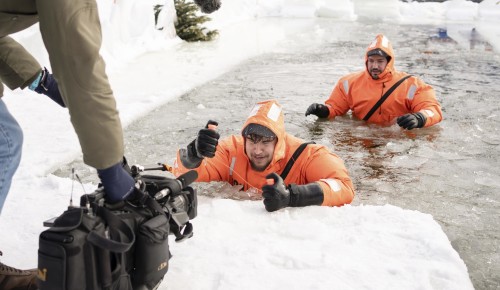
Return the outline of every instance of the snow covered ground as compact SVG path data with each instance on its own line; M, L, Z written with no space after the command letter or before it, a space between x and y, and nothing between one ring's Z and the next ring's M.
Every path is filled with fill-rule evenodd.
M202 198L198 210L198 216L194 221L195 237L181 244L170 243L173 256L163 289L283 289L473 289L466 267L432 216L392 206L347 206L339 208L314 207L286 209L269 214L258 201L240 201ZM394 0L373 1L349 0L336 1L276 0L257 1L253 0L224 1L221 10L209 16L213 19L206 27L220 30L220 39L210 43L186 43L175 37L173 31L173 4L168 1L98 0L104 37L102 53L107 62L110 79L118 104L124 126L163 104L235 67L238 63L253 56L271 51L284 39L294 35L294 26L286 30L265 26L259 19L267 17L285 17L298 18L327 17L345 21L382 21L387 22L443 25L459 37L460 27L472 25L493 47L496 52L500 53L500 32L497 28L500 21L500 4L493 0L486 0L479 4L463 0L455 0L438 3L399 2ZM23 158L0 218L0 248L3 262L20 268L35 267L37 258L38 236L43 229L42 221L60 214L67 206L72 186L71 180L49 174L57 167L73 160L81 154L78 142L66 111L45 98L29 91L9 91L7 87L3 99L24 130L25 139ZM36 26L15 36L44 66L51 67ZM165 28L161 31L155 29L152 6L158 4L166 4L158 25ZM160 60L143 62L140 56L152 51L165 53ZM75 187L74 199L84 192L82 188ZM92 191L96 184L85 184L86 191Z

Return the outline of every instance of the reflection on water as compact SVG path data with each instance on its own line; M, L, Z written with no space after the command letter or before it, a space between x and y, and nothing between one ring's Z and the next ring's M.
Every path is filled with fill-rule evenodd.
M430 37L439 27L357 23L339 23L320 18L303 32L293 35L274 53L264 55L248 61L226 74L194 90L150 114L127 128L125 139L130 163L153 164L159 161L173 162L176 150L194 139L198 130L210 119L218 120L221 136L238 133L255 101L276 97L284 107L287 131L301 138L328 146L344 160L356 187L354 205L365 204L377 205L390 204L431 214L440 224L455 248L467 265L475 289L498 289L500 282L500 231L497 224L500 219L500 111L499 107L500 85L499 55L491 51L477 50L462 46L456 41L428 41ZM363 68L363 55L366 45L381 31L392 40L396 55L396 68L419 76L435 88L439 100L443 107L444 121L433 127L410 131L405 131L396 126L386 127L369 126L348 116L337 118L333 121L319 121L313 116L303 117L310 103L324 101L329 95L336 81L343 75ZM201 193L217 197L234 189L218 184L203 186ZM448 35L454 39L460 33L453 33L448 29ZM271 25L286 25L286 21L282 20Z
M375 125L365 125L364 122L353 120L349 117L336 117L334 129L331 121L318 121L308 124L308 128L311 133L311 139L321 138L324 136L330 136L328 142L333 145L334 151L342 157L347 162L354 159L358 163L351 166L351 174L354 174L353 169L360 169L356 174L359 178L356 182L362 182L367 179L370 180L381 179L392 182L401 182L401 173L395 170L389 161L394 160L401 160L402 157L413 153L417 148L419 143L433 142L439 135L441 128L437 127L428 128L424 130L402 131L396 126L382 128ZM404 163L410 165L410 159Z
M467 47L471 50L482 50L486 51L491 52L493 51L493 47L481 34L474 26L461 24L463 25L450 25L450 31L451 37L448 32L448 28L438 28L436 33L429 36L427 40L427 45L431 47L433 43L446 43L457 44L467 48ZM432 50L430 50L425 53L432 53Z

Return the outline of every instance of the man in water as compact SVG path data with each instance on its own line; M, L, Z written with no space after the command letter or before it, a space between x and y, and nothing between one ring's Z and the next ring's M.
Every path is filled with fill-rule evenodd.
M408 130L432 126L442 120L441 106L437 100L433 88L418 78L396 70L394 66L395 56L391 43L384 35L379 34L366 50L365 59L365 70L344 76L339 80L325 104L313 103L307 109L305 115L315 115L319 117L332 119L336 116L341 116L351 110L354 116L367 122L382 125L391 125L396 122L401 127Z
M325 146L314 144L307 144L302 140L285 132L282 108L275 99L257 103L251 112L243 127L241 135L231 135L218 142L219 134L210 126L218 123L209 121L206 128L199 131L197 138L184 149L179 149L173 172L177 177L191 169L198 171L197 182L220 181L225 181L233 185L242 185L244 191L253 188L262 194L266 210L271 212L286 207L300 207L312 205L337 206L351 203L354 197L354 187L342 160L336 155L330 152ZM302 153L295 154L301 149Z

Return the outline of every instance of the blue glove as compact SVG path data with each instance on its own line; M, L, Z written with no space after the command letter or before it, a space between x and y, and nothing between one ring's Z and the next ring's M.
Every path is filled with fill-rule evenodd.
M47 96L62 107L66 107L58 88L58 85L52 74L51 75L45 67L41 73L41 77L30 86L30 90L31 89L40 94L43 94Z
M124 200L134 198L135 192L136 192L135 181L132 177L124 168L122 162L120 162L106 169L98 169L97 171L103 187L104 187L105 197L107 202L113 203Z

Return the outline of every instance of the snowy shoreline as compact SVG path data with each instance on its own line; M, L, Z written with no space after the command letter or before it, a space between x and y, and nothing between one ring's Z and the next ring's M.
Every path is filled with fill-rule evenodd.
M224 269L242 280L247 266L253 277L258 277L260 270L268 272L279 269L284 278L299 277L290 287L295 288L326 285L337 285L347 273L337 273L336 280L325 280L329 273L343 267L341 262L349 263L357 276L364 275L375 284L377 280L371 276L370 268L382 268L379 279L385 279L428 289L472 289L466 267L436 222L428 215L387 205L383 207L366 206L335 208L310 208L302 210L284 210L269 216L263 211L260 203L204 199L200 206L200 215L194 222L198 230L194 239L183 244L171 244L175 256L163 289L174 276L179 286L190 284L194 274L187 270L194 264L199 272L212 267L218 255L236 255L232 250L222 251L218 247L230 249L233 244L213 245L211 256L199 256L198 250L206 249L205 241L217 241L221 238L216 229L238 227L237 223L227 223L235 218L269 224L266 231L278 231L279 225L283 225L282 235L273 236L274 242L294 245L298 241L312 242L311 249L322 249L312 253L313 260L302 259L296 260L293 253L272 256L280 248L270 247L269 251L263 251L259 244L270 241L246 221L241 229L255 234L254 238L247 236L249 241L237 239L232 241L248 253L258 253L255 264L239 264L233 269L220 266L220 272L199 279L197 283L220 286L207 286L203 289L231 289L236 281L223 274ZM99 0L104 33L103 55L107 62L110 80L116 96L123 124L127 125L153 109L222 74L246 59L273 49L280 41L296 34L311 15L315 17L316 13L345 21L366 21L364 16L393 17L396 23L432 24L437 26L444 23L473 23L498 51L500 38L491 19L499 19L494 1L483 1L482 5L493 3L490 8L479 9L479 4L462 0L449 1L442 3L405 3L392 0L377 2L380 7L387 7L383 13L374 11L363 1L328 1L323 6L295 0L295 5L287 5L281 1L268 1L255 8L255 1L226 2L219 14L214 14L210 28L220 29L221 37L216 42L188 44L165 36L165 32L151 31L144 35L140 28L152 28L151 20L139 13L158 1L145 1L136 9L132 0L112 1ZM6 89L3 99L24 130L25 140L23 157L0 219L2 261L13 266L28 268L36 265L36 255L39 233L43 230L42 221L61 213L68 203L71 180L48 174L59 165L70 162L81 155L79 144L66 111L45 98L28 91L10 91ZM321 251L328 251L332 243L359 243L363 253L371 253L369 241L381 238L375 231L361 236L342 227L341 220L360 216L359 226L368 228L370 219L378 220L385 216L400 222L393 225L394 236L407 235L408 241L399 241L401 259L395 261L392 268L383 268L375 256L371 256L369 268L357 268L353 263L366 260L353 252L354 258L339 251L332 256L322 256ZM340 228L341 236L325 237L321 241L307 240L305 236L289 236L303 220L317 220L316 231L326 231L323 219L330 220ZM17 36L44 66L48 66L48 59L36 27ZM267 19L253 20L257 17L296 17L299 24L293 28L269 27ZM318 276L301 277L302 269L315 266L318 261L326 262ZM371 285L350 276L350 282L380 290L384 284ZM415 257L410 241L419 242L424 255ZM409 224L421 223L421 232L407 232ZM155 62L147 61L144 54L164 55ZM251 289L260 282L246 277L247 289ZM443 278L438 284L433 284L429 276ZM422 265L412 265L414 259L422 259ZM91 191L95 185L85 184L86 190ZM382 252L391 253L390 249L377 248ZM439 257L429 255L439 249ZM267 263L262 262L266 255L271 257ZM316 279L324 284L310 284ZM78 188L75 193L82 194L82 189ZM290 276L285 275L287 268Z

